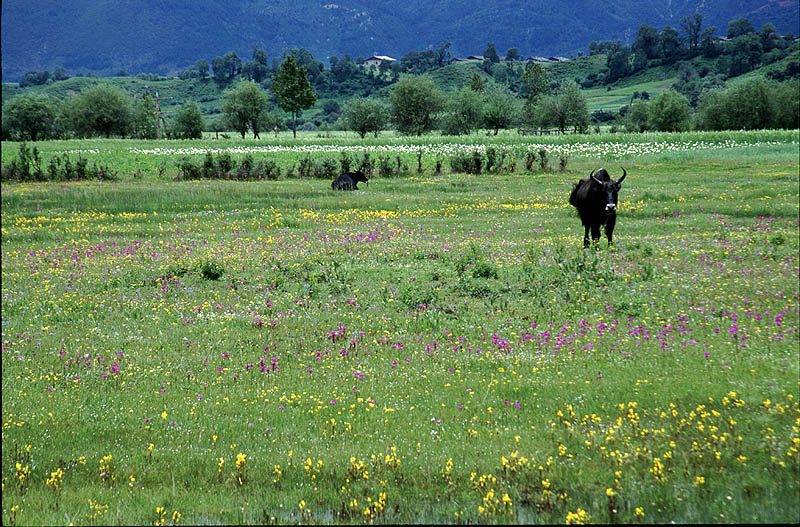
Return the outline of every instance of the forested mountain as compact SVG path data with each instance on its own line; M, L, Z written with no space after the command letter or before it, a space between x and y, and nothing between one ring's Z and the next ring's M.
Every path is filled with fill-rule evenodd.
M69 74L86 73L109 75L120 72L174 74L192 65L200 58L210 59L232 50L247 58L258 45L274 59L285 48L304 48L322 62L333 56L365 57L376 53L399 58L409 51L439 48L442 43L450 43L449 52L454 57L481 53L491 41L501 54L513 46L522 55L572 55L585 51L590 41L616 40L631 43L640 24L680 29L681 19L696 12L702 14L705 27L718 26L717 35L725 36L728 22L746 16L757 29L766 22L772 23L780 33L800 33L799 0L573 0L566 2L551 0L493 0L472 3L459 0L262 0L9 0L2 2L2 75L5 82L20 80L26 72L64 67Z

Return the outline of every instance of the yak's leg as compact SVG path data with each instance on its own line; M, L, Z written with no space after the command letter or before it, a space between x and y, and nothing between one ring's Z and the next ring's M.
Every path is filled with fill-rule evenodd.
M605 234L608 240L609 247L613 244L613 231L615 226L616 218L614 217L609 217L605 225Z
M590 244L589 237L589 231L590 227L585 225L584 245L584 249L589 248Z
M592 225L591 229L592 241L595 247L599 247L600 231L600 225L598 224L594 224L596 225Z

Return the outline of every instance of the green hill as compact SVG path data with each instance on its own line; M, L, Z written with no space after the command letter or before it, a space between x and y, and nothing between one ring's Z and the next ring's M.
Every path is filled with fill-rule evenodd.
M41 85L22 88L16 83L2 83L2 103L23 92L40 93L62 99L81 92L100 83L116 86L135 96L149 95L160 99L160 104L168 119L171 112L188 101L197 103L208 120L220 112L223 91L235 83L236 78L222 86L210 79L187 78L141 74L136 76L102 77L74 77ZM590 111L604 110L614 114L623 106L630 103L635 93L656 96L679 81L681 70L692 70L697 75L706 75L714 72L716 59L696 57L670 65L655 65L608 85L595 85L584 89ZM502 62L490 68L494 76L488 74L482 62L456 62L429 72L439 89L446 93L452 93L468 85L475 74L482 79L487 90L497 90L516 93L525 64L521 62ZM606 66L606 54L597 54L563 62L548 62L543 64L553 87L567 79L583 82L587 79L602 78ZM329 92L326 97L320 97L316 105L302 115L305 121L333 123L342 107L353 95L343 83L343 93ZM800 63L800 42L794 41L785 57L740 76L727 79L725 84L732 84L749 77L771 75L786 71L789 65ZM387 98L392 89L390 85L373 90L372 95L381 98Z

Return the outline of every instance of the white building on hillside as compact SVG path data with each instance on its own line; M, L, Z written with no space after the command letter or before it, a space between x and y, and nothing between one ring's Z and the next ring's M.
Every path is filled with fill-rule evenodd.
M387 62L391 63L396 62L396 59L388 56L371 56L364 60L363 65L368 68L371 67L379 67L383 62Z

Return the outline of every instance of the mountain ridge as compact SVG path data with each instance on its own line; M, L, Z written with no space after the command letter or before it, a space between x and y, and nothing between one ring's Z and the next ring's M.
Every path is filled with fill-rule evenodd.
M386 0L138 0L39 0L33 3L17 0L2 2L2 80L17 80L28 71L52 70L61 65L70 73L109 75L117 72L175 74L200 59L220 56L232 50L248 61L255 45L264 48L270 57L277 57L284 48L304 47L319 61L346 54L353 56L389 55L399 59L406 52L436 48L448 41L453 57L482 53L489 41L502 53L515 46L522 55L573 55L586 51L590 41L615 40L631 43L640 24L679 29L680 18L698 12L704 15L703 27L718 26L717 35L724 35L729 21L746 16L757 30L765 21L774 24L779 32L800 32L799 0L650 0L577 0L567 3L544 0L496 0L465 8L463 0L408 0L400 4Z

